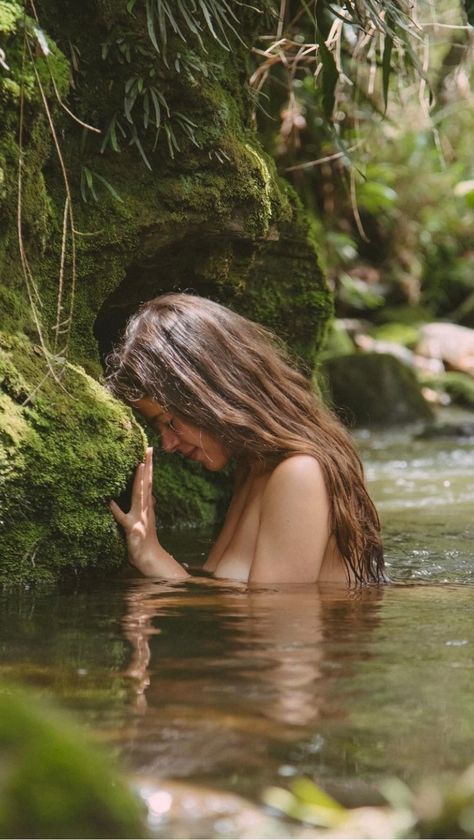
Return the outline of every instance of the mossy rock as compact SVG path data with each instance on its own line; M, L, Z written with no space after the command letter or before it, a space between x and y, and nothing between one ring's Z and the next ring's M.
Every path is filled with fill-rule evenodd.
M350 354L355 350L354 343L347 330L341 321L337 319L333 319L328 324L325 341L324 341L319 358L326 359L337 356L342 356Z
M474 409L474 378L467 374L460 372L450 371L439 375L436 380L436 385L441 387L449 396L453 403L468 408Z
M374 329L370 332L375 340L382 341L395 342L411 349L415 346L418 339L419 331L418 326L414 324L394 323L388 323Z
M71 236L62 252L65 184L38 89L28 83L24 144L21 218L24 252L31 270L24 272L18 255L17 194L18 155L18 100L4 86L22 79L23 17L16 13L12 30L1 39L11 69L0 78L0 236L0 312L4 333L24 333L32 343L38 342L37 319L51 351L58 310L69 332L67 345L73 404L82 402L83 371L100 380L101 364L129 317L143 301L170 290L186 290L215 299L278 331L308 370L313 366L332 308L331 295L317 261L317 244L294 191L277 173L275 163L263 150L252 121L253 101L248 88L248 46L264 22L251 5L239 7L239 33L229 50L219 45L206 25L202 30L202 50L197 39L187 45L169 32L167 62L157 53L147 34L145 4L136 4L130 14L125 4L88 0L80 6L72 0L40 0L35 9L51 50L48 62L39 54L34 62L43 82L67 172L74 216L76 275L73 283ZM73 468L64 453L64 429L46 413L45 404L62 403L62 389L49 379L32 407L5 395L5 438L13 472L0 480L0 504L9 506L1 516L9 527L0 579L51 579L60 573L92 567L116 568L122 548L99 500L120 491L138 459L141 444L121 447L102 421L83 450L99 465L100 442L114 450L109 459L110 475L91 469L77 456ZM152 170L145 165L136 145L121 141L121 153L101 148L115 111L125 125L130 125L123 114L124 92L132 74L158 86L166 97L172 115L183 115L194 124L195 142L183 131L178 132L179 147L171 156L163 128L155 145L156 130L139 135ZM216 483L190 466L164 463L156 489L160 525L210 522L223 495ZM85 133L60 107L46 74L49 61L61 96L80 119L101 129L101 137ZM209 73L178 71L178 55L206 64ZM143 127L143 102L139 96L132 116ZM28 394L45 373L43 368L26 380ZM29 273L34 280L33 307L24 292ZM87 171L97 193L83 191ZM65 268L59 302L58 277L63 256ZM67 100L69 78L74 77L73 102ZM134 54L131 63L123 59L123 44ZM33 66L28 57L25 74L34 81ZM90 400L89 426L94 427L95 410ZM29 490L24 479L30 469L34 484ZM72 55L74 70L64 56ZM79 416L71 409L71 424ZM59 487L52 478L58 469ZM81 491L75 477L81 475Z
M93 568L103 573L119 568L124 559L124 547L114 522L104 503L122 492L144 452L146 438L129 410L113 399L102 386L77 367L66 363L50 372L41 349L22 338L0 334L0 537L2 544L0 564L0 583L55 581L61 575L72 575Z
M433 417L431 408L422 395L418 381L413 371L394 356L387 354L367 353L342 356L325 361L323 371L326 377L333 406L342 419L351 425L388 426L429 420Z
M34 693L6 686L0 686L0 837L5 838L137 838L146 836L144 808L122 779L109 756L105 757L84 737L84 733Z

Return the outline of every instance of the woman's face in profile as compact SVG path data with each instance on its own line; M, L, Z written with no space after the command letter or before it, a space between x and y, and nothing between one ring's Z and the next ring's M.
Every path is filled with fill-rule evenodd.
M213 471L221 470L229 463L231 455L224 445L210 433L176 415L153 400L148 398L144 398L134 403L134 407L140 412L147 422L160 436L162 448L167 452L177 452L190 459L199 462L207 469Z

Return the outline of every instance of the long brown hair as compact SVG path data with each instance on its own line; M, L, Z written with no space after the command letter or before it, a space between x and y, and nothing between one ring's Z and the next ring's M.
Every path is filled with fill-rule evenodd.
M313 393L310 382L290 365L286 351L270 331L215 302L188 294L169 293L145 303L129 321L122 342L107 358L107 384L113 394L131 404L146 396L219 438L241 464L260 463L263 468L270 468L293 454L306 454L316 457L322 469L330 503L332 529L349 576L360 582L383 580L383 555L378 515L365 487L362 464L344 427Z

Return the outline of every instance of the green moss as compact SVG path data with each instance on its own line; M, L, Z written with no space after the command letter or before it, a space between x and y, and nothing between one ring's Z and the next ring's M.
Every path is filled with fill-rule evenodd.
M398 322L385 324L373 330L372 334L375 339L382 341L388 341L397 343L410 348L414 348L418 340L419 334L419 329L418 325L412 324L399 323Z
M251 123L252 102L245 82L248 47L239 43L225 52L206 31L204 54L198 46L169 39L169 64L165 66L149 43L142 8L129 16L124 5L107 2L95 4L93 15L70 0L40 0L37 9L52 54L47 57L63 99L67 95L70 67L64 56L72 49L77 65L72 109L79 117L105 131L115 108L123 108L123 85L133 72L147 79L150 71L168 99L172 115L182 113L194 122L197 145L184 133L178 134L180 149L170 156L163 130L153 151L153 137L142 136L153 171L146 169L136 148L124 144L120 153L98 151L103 138L87 134L61 110L52 93L45 60L38 58L37 69L50 102L73 197L77 270L68 359L98 379L101 372L98 344L104 354L128 315L143 301L170 289L190 289L218 300L275 329L309 367L313 364L331 308L330 295L316 259L317 244L310 238L307 222L292 189L277 176L274 162L263 151ZM134 430L121 439L118 430L126 409L114 408L110 400L102 412L103 396L77 368L67 367L67 394L50 377L29 407L13 395L15 375L22 375L27 395L46 372L31 346L38 341L19 259L16 222L18 87L23 40L18 17L2 37L12 71L0 80L0 249L0 309L4 332L29 336L10 349L3 347L3 365L7 356L11 370L4 377L4 419L0 417L0 457L13 463L13 471L0 482L0 499L5 505L3 580L49 579L84 568L116 568L123 558L122 544L100 500L123 489L143 446ZM22 211L23 241L41 302L38 306L46 343L50 343L56 316L65 189L61 170L31 66L27 66L22 79L26 101ZM211 521L222 491L207 477L188 467L165 464L158 492L163 523ZM98 202L81 200L80 175L84 166L107 180L123 199L119 203L102 185ZM210 69L209 73L176 72L175 52L198 54ZM133 67L113 48L104 62L100 45L123 36L134 53ZM63 313L67 313L72 297L69 238L63 292ZM258 15L242 8L242 38L253 36Z
M98 838L113 837L120 838L146 836L143 808L122 779L109 756L104 757L93 744L88 742L82 731L35 694L3 685L0 689L0 833L1 837Z
M48 372L41 352L24 339L1 335L0 340L0 377L2 420L0 428L0 494L2 553L0 565L0 583L49 581L93 568L104 574L120 566L124 559L123 543L104 501L121 493L144 451L145 439L130 411L112 399L102 387L76 366L66 365L59 385Z
M453 403L470 409L474 409L474 380L472 376L461 372L449 371L431 378L429 384L439 390L443 391L448 394Z

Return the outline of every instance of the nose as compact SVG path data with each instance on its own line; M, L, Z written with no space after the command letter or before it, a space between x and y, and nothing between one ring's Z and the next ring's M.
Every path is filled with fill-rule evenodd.
M175 451L178 447L180 443L180 438L174 430L170 428L166 428L161 431L161 444L164 451L171 453Z

